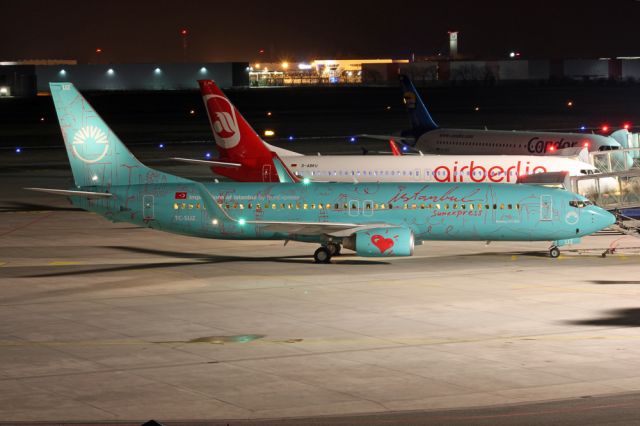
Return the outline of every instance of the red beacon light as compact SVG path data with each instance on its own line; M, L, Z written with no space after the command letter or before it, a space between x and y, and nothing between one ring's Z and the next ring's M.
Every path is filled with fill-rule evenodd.
M625 130L629 130L631 127L630 123L624 123L623 127Z
M589 148L589 144L590 145L588 141L584 141L582 146L585 148Z
M556 150L555 146L551 145L550 147L549 145L549 152L554 152Z
M608 125L604 125L601 127L601 131L603 132L607 132L609 131L609 127Z
M181 30L180 28L180 34L182 37L186 37L188 34L188 30L186 28L182 28Z

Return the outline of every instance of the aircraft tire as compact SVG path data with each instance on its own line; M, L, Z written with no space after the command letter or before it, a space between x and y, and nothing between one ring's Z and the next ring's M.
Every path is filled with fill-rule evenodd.
M314 259L316 263L330 263L331 259L331 254L330 250L326 247L322 246L315 251L314 255Z
M560 255L560 250L559 248L554 246L549 249L549 256L552 258L558 258Z

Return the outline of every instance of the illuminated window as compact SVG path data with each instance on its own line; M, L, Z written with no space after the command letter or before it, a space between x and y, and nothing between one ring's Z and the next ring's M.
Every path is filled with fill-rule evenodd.
M179 205L178 203L174 203L173 208L175 209L173 210L177 210L179 209Z
M182 203L181 206L182 209L186 209L187 208L186 203Z
M425 209L425 204L420 204L420 209Z
M281 209L285 209L285 204L283 203L281 203L280 207Z
M441 208L440 204L435 204L435 208L438 210L442 209Z
M316 207L315 203L313 203L310 205L310 209L316 209Z
M304 210L308 209L308 204L304 203L306 204L303 204L303 209L306 209Z
M188 204L188 209L191 210L193 209L194 205L192 204Z
M417 206L416 204L412 204L411 207L412 210L414 210L418 207Z
M458 209L458 204L456 203L453 204L453 209L456 210Z
M261 209L261 204L259 203L256 204L256 209L259 210Z
M444 204L444 209L447 210L449 209L449 204Z
M474 204L469 204L469 210L474 210Z
M201 208L201 204L198 202L196 205L196 209L200 209Z
M327 208L325 209L330 209L331 208L331 204L330 203L326 203L325 207Z
M287 209L292 209L293 208L293 204L291 203L289 203L287 207L289 208Z
M383 210L385 209L385 204L380 204L380 209Z
M500 204L500 209L503 210L505 206L504 204Z
M318 204L318 209L323 209L323 204L318 203L320 204Z
M277 208L277 204L276 203L272 203L271 207L272 209L276 209Z

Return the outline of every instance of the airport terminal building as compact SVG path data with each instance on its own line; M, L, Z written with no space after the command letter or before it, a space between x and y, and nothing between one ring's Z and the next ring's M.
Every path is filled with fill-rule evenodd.
M48 82L71 81L81 90L88 91L121 90L190 90L196 88L195 81L199 79L213 79L223 88L243 86L252 87L351 84L396 85L398 72L408 74L417 85L478 84L496 84L514 82L595 81L640 82L640 57L587 59L541 60L515 58L502 60L480 60L452 59L444 57L418 60L398 59L331 59L315 60L308 63L252 63L248 62L113 64L79 64L74 60L36 60L0 62L0 96L33 96L40 92L48 91Z

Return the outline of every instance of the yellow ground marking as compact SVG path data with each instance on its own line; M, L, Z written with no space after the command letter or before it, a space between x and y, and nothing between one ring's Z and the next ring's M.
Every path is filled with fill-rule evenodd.
M84 264L83 262L75 261L51 261L47 263L50 266L67 266L80 265Z

